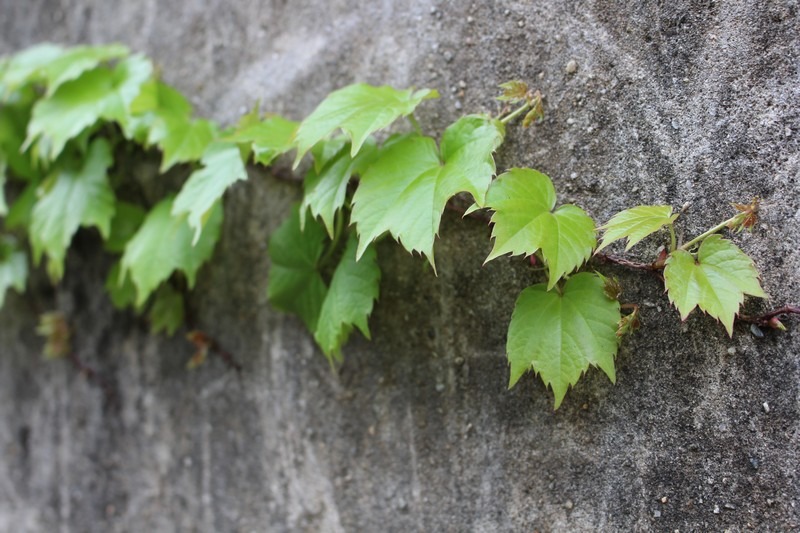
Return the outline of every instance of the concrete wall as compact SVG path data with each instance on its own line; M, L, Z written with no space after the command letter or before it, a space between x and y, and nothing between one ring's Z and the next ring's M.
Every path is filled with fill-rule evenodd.
M731 340L720 325L697 313L682 325L655 276L612 269L625 286L624 300L643 304L644 328L619 351L617 385L592 370L554 414L549 393L531 376L509 392L504 337L516 294L534 280L518 259L481 264L490 247L486 225L446 213L436 254L439 276L391 243L381 244L382 296L371 321L374 342L356 338L347 346L345 366L333 374L298 320L275 311L266 303L267 240L300 192L297 186L256 171L227 195L224 235L190 305L198 323L237 356L245 369L238 375L216 358L194 372L184 369L192 348L182 340L149 335L144 321L113 310L101 288L108 261L91 232L78 234L63 285L9 298L0 318L0 531L602 531L788 531L800 528L800 378L798 320L791 320L789 332L757 339L741 324ZM512 78L527 78L546 95L546 121L529 131L513 128L498 157L498 168L531 165L554 177L562 201L576 201L598 220L638 203L692 204L679 228L688 237L730 215L729 202L763 197L762 225L735 241L755 258L771 302L748 302L748 313L800 300L800 187L797 182L800 165L800 26L796 1L562 2L558 0L478 2L400 0L367 2L331 1L0 0L0 54L46 40L75 44L120 41L155 58L168 81L190 95L199 113L229 124L258 98L266 108L300 120L330 91L353 81L439 88L444 98L424 104L419 116L424 130L436 134L463 112L494 108L495 85ZM66 362L43 362L33 329L40 309L65 310L75 327L75 350L100 373L105 388L84 378ZM143 160L135 172L153 175L155 163ZM633 257L649 261L655 247L644 247ZM565 72L569 60L577 61L577 73Z

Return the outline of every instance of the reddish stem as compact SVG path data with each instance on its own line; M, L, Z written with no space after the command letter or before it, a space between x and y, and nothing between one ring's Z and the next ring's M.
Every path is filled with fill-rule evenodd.
M773 310L763 314L754 316L744 315L739 315L738 320L743 322L755 324L759 326L771 327L770 320L781 315L800 314L800 306L788 305Z

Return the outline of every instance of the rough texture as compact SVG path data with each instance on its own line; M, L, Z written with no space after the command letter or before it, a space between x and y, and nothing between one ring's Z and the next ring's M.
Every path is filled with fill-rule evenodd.
M740 324L730 340L721 326L696 313L684 324L668 305L658 278L606 267L623 280L625 300L643 304L644 329L620 349L616 386L592 370L554 414L549 392L532 375L508 392L505 335L515 296L533 280L522 262L502 259L480 266L490 247L485 225L446 214L436 252L438 277L421 261L386 241L379 250L384 272L381 299L371 321L374 342L355 339L347 347L344 367L334 375L297 319L279 314L266 304L266 242L300 191L263 173L255 173L227 196L225 231L212 264L203 270L192 306L196 321L236 355L245 368L239 376L216 358L195 372L184 370L192 349L182 340L150 336L142 320L113 311L101 288L108 262L91 232L79 234L69 258L67 280L53 292L42 285L31 297L9 296L0 317L0 531L644 531L786 531L800 528L800 343L794 319L789 332L756 339ZM328 92L352 81L438 87L444 98L424 105L418 117L426 132L439 132L462 112L494 108L495 85L510 78L528 78L545 94L547 119L529 133L513 128L498 158L498 167L531 165L553 176L563 200L574 200L600 221L635 203L691 204L679 228L688 237L730 215L729 202L763 197L763 224L735 239L755 259L772 302L749 302L748 313L800 300L800 192L797 179L800 168L800 37L797 1L688 1L616 4L600 1L480 2L256 0L222 1L0 0L0 54L46 40L73 43L120 41L153 57L169 81L191 96L199 113L228 123L259 98L266 108L299 120ZM66 311L74 325L76 350L101 373L102 384L88 382L66 362L43 362L33 330L38 311L55 307ZM655 252L655 243L636 252L645 261Z

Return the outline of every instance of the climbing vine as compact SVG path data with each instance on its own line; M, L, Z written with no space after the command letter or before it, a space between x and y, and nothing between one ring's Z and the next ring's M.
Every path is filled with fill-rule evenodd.
M493 246L486 262L508 255L522 255L543 268L548 280L521 291L514 309L506 341L512 387L529 370L539 375L555 394L555 408L588 367L595 366L615 380L614 360L622 337L639 327L638 306L619 303L619 283L585 267L593 257L630 265L629 261L604 255L602 250L616 240L627 239L627 249L665 228L671 238L660 257L645 268L662 272L668 298L684 319L697 307L721 322L730 336L745 295L765 298L753 261L720 231L749 229L757 221L758 201L736 206L736 215L683 244L676 242L674 225L679 215L669 206L637 206L619 213L599 227L578 205L556 205L556 190L550 177L530 168L510 168L498 176L493 154L504 141L507 126L520 117L527 128L543 116L542 96L518 80L500 85L505 108L499 116L465 115L446 128L438 140L423 134L414 116L416 107L439 96L435 90L406 90L357 84L332 92L300 123L260 111L257 106L228 129L193 115L191 104L177 91L159 80L151 62L119 45L65 48L45 43L0 60L0 210L4 228L0 240L0 306L7 290L24 291L29 266L44 263L52 283L62 279L68 247L80 227L96 228L108 253L118 257L104 284L114 305L148 315L153 331L174 334L184 323L185 301L176 278L191 289L201 266L210 259L222 228L224 191L247 176L246 164L269 166L280 155L295 151L295 170L307 156L311 161L303 182L303 198L270 239L268 297L274 307L298 315L332 365L342 361L342 348L355 328L369 338L368 319L378 298L381 274L374 242L389 235L410 253L419 252L436 269L434 247L443 211L453 196L466 195L473 204L464 214L491 216ZM144 206L122 198L109 176L116 145L127 142L161 151L161 173L180 163L193 170L179 191ZM48 338L48 356L69 356L69 330L60 314L46 314L39 331ZM209 350L220 349L207 335L194 330L188 337L199 349L191 364L199 364ZM778 314L770 314L767 325L782 329ZM400 121L391 131L406 131L386 136L385 130Z

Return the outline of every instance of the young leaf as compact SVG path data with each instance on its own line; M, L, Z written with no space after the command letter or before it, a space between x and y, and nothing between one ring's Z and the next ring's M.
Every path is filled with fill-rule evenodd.
M734 320L746 293L757 297L768 298L758 282L758 273L751 259L729 240L725 240L718 233L705 238L697 252L697 256L680 249L671 253L667 259L664 272L665 284L670 302L674 304L679 311L684 321L696 306L721 322L732 337Z
M43 185L45 192L36 203L33 209L30 227L30 237L35 263L39 262L43 253L48 255L48 270L53 280L59 280L63 274L63 265L66 252L74 235L80 226L96 226L105 239L109 236L115 205L115 198L107 177L106 172L113 162L109 143L104 139L96 139L90 146L82 167L77 170L65 168L56 170Z
M14 239L8 236L0 237L0 308L3 308L5 295L8 289L12 288L19 293L24 293L28 272L28 266L25 252L19 249Z
M298 127L298 123L273 114L262 121L247 123L239 127L231 134L224 137L224 141L247 145L253 150L254 162L267 166L278 156L291 150L294 146L294 135Z
M156 292L154 301L148 315L151 323L151 332L154 334L164 331L171 337L183 323L184 319L184 302L182 294L167 284L162 284L158 291Z
M204 262L210 258L220 234L223 214L221 205L217 203L209 210L203 228L203 232L196 244L192 245L193 233L185 215L175 217L170 214L173 207L173 198L168 196L151 209L142 225L127 245L121 261L121 277L129 274L137 290L136 305L140 306L154 290L177 269L185 273L190 289L194 284L197 272Z
M367 320L372 311L374 302L379 294L380 270L377 263L377 255L373 246L368 247L361 259L356 262L357 239L353 235L348 241L344 254L335 271L321 308L317 325L314 335L316 341L330 361L341 361L341 347L346 341L354 326L360 330L365 337L370 338Z
M237 145L225 143L212 143L203 155L202 160L204 167L193 172L175 199L172 210L173 216L178 216L184 213L188 213L188 223L195 231L193 245L197 243L203 228L208 211L215 205L222 196L227 188L237 181L247 179L247 174Z
M478 205L483 205L487 189L495 172L493 152L502 142L505 128L499 121L480 116L465 116L446 129L441 144L440 154L433 139L415 134L404 136L387 143L380 152L377 158L362 177L353 198L352 223L356 224L359 236L358 258L362 255L367 246L386 230L410 252L421 251L434 266L433 242L438 232L442 213L449 198L460 192L470 192Z
M325 138L335 130L340 129L352 139L351 156L355 157L364 142L371 133L388 126L398 118L411 114L423 100L439 97L435 90L424 89L416 91L410 90L398 90L388 86L376 87L361 83L348 86L333 92L301 123L295 137L297 149L295 168L307 151L319 141Z
M553 211L556 201L556 193L550 178L536 170L518 168L507 171L493 182L488 192L486 200L487 206L495 211L491 220L493 224L492 237L496 240L486 262L507 253L531 255L540 249L548 267L549 272L548 291L562 277L578 267L589 258L596 243L593 220L580 208L573 205L564 205Z
M24 148L30 146L34 141L38 141L41 154L47 159L54 160L62 151L67 141L77 136L86 128L92 125L99 119L119 122L123 124L129 115L128 108L139 92L142 84L147 80L152 71L152 64L142 56L136 55L119 62L114 68L100 67L85 72L76 79L63 83L53 95L38 102L33 109L33 115L28 127L28 134Z
M316 331L320 311L327 292L326 286L318 270L318 263L324 250L325 229L314 219L307 221L305 228L301 231L298 206L294 206L290 215L273 234L269 244L269 255L272 263L269 275L268 288L268 298L273 305L280 310L298 315L305 323L310 332Z
M355 158L351 158L349 143L342 145L338 153L329 158L319 170L312 167L304 178L304 195L300 209L301 227L304 227L306 211L310 209L313 216L321 219L331 237L334 233L334 219L337 211L344 205L348 183L351 177L356 174L362 174L375 159L377 155L377 150L374 140L370 138L365 143ZM339 144L336 140L329 142Z
M668 224L672 224L679 215L672 213L672 207L667 205L661 206L639 206L617 213L604 225L597 228L604 231L602 242L597 249L598 252L616 240L624 238L628 239L625 250L627 251L647 236L657 231Z
M604 291L604 283L599 277L588 273L579 273L567 280L560 295L543 284L535 285L524 290L517 299L508 332L507 351L511 368L509 387L513 387L522 375L531 369L539 374L545 385L552 388L555 398L555 409L559 407L570 385L574 385L585 371L591 366L600 367L611 380L615 382L614 360L618 346L616 331L621 318L618 302L607 297Z
M129 275L121 276L121 263L116 261L110 270L105 282L104 286L115 308L121 310L134 305L136 301L136 288L131 280ZM138 311L141 306L136 309Z
M148 140L158 145L163 151L162 163L160 167L160 172L165 172L177 163L196 161L202 157L218 134L216 125L212 122L202 119L192 120L182 117L167 116L162 118L159 124L163 124L163 131L152 130Z
M524 100L527 96L529 88L526 82L519 80L512 80L499 85L499 86L503 91L501 95L495 98L495 100L516 103Z

